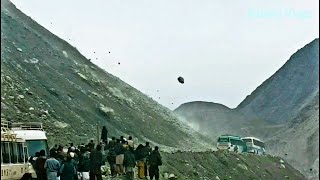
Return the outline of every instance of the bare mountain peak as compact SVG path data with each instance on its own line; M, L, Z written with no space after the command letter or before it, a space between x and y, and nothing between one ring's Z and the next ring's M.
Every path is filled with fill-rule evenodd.
M292 119L295 113L298 104L303 104L304 100L306 99L315 92L319 90L319 39L317 38L293 54L290 58L277 72L264 82L254 91L241 102L236 109L243 112L245 114L264 119L271 122L281 123Z
M230 108L222 104L218 103L203 101L191 101L193 102L188 102L180 105L175 111L179 111L181 109L185 109L196 108L203 109L203 108L207 109L216 108L228 110L232 110Z

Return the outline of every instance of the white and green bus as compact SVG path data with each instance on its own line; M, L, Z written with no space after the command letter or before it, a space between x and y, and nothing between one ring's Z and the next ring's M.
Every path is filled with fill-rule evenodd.
M257 154L264 154L266 153L265 149L265 145L264 142L257 138L253 137L245 137L241 139L246 143L247 148L247 152Z
M233 135L221 135L218 139L217 144L217 148L218 150L222 150L235 151L237 147L238 150L236 151L240 153L247 152L247 148L246 144L241 138L241 137Z

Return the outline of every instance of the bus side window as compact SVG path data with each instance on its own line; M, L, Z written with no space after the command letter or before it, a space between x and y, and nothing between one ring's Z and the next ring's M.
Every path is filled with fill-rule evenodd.
M19 163L23 163L24 161L23 145L22 143L21 143L16 144L18 145L18 149L17 147L18 153L18 161Z
M17 163L17 158L18 160L17 153L17 144L12 142L8 143L10 144L10 149L11 163Z
M9 149L9 143L5 142L1 142L1 150L3 161L3 163L8 163L10 162Z

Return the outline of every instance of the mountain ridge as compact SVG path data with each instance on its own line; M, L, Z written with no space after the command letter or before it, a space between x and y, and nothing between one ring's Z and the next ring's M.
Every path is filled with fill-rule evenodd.
M183 104L184 110L181 106L173 111L190 124L202 123L208 133L215 137L225 133L225 129L230 133L248 136L254 136L266 141L269 151L273 154L284 158L307 176L313 179L319 177L319 167L315 165L319 158L319 147L319 139L315 137L319 134L319 67L319 38L316 38L293 54L285 64L269 78L259 86L239 104L236 108L232 109L223 109L217 108L222 106L211 104L202 104L191 102ZM200 116L201 109L208 110L214 112L204 117ZM300 147L296 142L294 136L301 145ZM314 167L312 172L307 167ZM305 157L309 160L307 162L303 161ZM297 155L294 153L298 148ZM234 113L234 117L229 115ZM313 141L308 141L313 138ZM189 108L184 107L189 106Z

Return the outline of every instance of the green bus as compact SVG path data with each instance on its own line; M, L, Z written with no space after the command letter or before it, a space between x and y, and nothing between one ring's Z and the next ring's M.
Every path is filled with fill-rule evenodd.
M220 150L236 151L240 153L247 152L247 148L246 143L242 140L240 136L231 135L225 134L227 135L222 135L218 138L217 145L217 149Z

